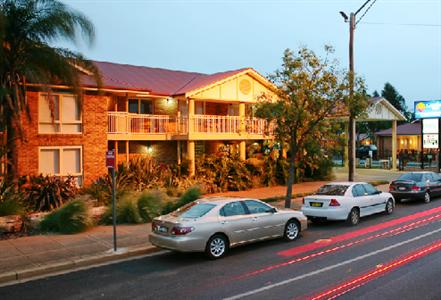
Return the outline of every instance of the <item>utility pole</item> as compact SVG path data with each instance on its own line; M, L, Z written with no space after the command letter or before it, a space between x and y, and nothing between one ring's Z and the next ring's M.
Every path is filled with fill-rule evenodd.
M349 18L345 13L341 11L340 12L345 21L345 22L349 22L349 80L350 90L349 92L350 102L353 102L355 73L354 68L354 36L355 28L357 24L365 15L375 2L377 0L374 0L357 22L356 21L356 16L371 0L367 0L355 13L351 12ZM355 170L356 152L355 150L356 146L356 125L355 118L350 108L349 112L348 131L348 181L354 181Z

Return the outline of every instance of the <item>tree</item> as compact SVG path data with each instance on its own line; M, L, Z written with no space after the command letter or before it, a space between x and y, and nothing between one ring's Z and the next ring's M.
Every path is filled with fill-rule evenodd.
M332 129L330 116L342 110L346 114L351 107L355 117L366 108L367 101L361 80L357 78L355 82L356 87L353 99L349 100L349 76L338 71L336 62L327 60L333 51L331 47L325 46L326 57L322 60L312 51L302 47L295 55L290 49L285 50L281 69L277 70L269 77L276 87L275 96L264 94L256 106L256 115L276 124L275 131L276 137L289 149L289 173L287 183L287 191L285 201L285 207L291 207L292 186L296 178L296 168L301 157L309 156L306 150L307 145L314 140L320 140L325 141L328 131Z
M387 100L398 110L405 116L407 120L411 119L412 115L408 110L404 97L400 95L394 87L388 81L384 86L383 90L381 92L381 96Z
M42 84L43 88L50 93L50 84L56 83L71 86L74 93L80 96L80 74L79 69L93 74L97 83L101 83L98 71L91 61L84 58L81 54L62 48L52 46L51 43L61 39L75 43L79 35L90 45L94 39L94 28L92 23L82 14L55 0L0 0L0 119L2 131L6 133L6 148L8 163L8 179L17 179L17 163L16 144L18 139L22 138L22 117L30 119L29 109L26 97L27 83L35 83Z

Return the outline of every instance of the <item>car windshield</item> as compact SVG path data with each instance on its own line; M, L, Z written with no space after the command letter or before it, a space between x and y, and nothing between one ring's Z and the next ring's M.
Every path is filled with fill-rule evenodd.
M317 195L333 195L340 196L344 195L349 186L347 185L324 185L318 190Z
M407 173L402 175L397 179L400 180L408 180L417 182L421 182L422 180L422 175L424 174L418 173Z
M199 218L203 216L216 206L215 204L207 203L201 203L193 202L179 209L172 213L175 216L179 216L183 218Z

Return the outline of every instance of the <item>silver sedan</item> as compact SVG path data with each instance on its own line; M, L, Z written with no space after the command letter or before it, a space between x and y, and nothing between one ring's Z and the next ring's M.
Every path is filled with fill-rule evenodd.
M297 239L301 231L307 229L307 220L303 213L298 211L277 209L261 201L254 199L231 198L219 197L201 199L193 202L169 214L155 218L152 223L152 232L149 237L151 243L159 247L172 250L186 252L204 252L212 259L216 259L225 255L229 248L252 242L282 237L289 242Z

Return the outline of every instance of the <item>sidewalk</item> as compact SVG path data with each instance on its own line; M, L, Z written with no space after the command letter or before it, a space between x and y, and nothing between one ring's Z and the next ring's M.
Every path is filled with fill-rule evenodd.
M117 260L125 258L138 256L159 250L148 242L148 236L151 230L151 224L143 224L139 225L117 225L118 253L113 253L113 239L112 226L101 226L95 227L83 233L72 235L49 234L0 240L0 284L15 282L31 278L69 270ZM247 191L231 192L213 194L209 196L229 196L265 199L274 198L279 200L271 204L281 208L284 206L285 186L268 187L252 189ZM314 192L326 182L306 182L293 185L293 195L305 194ZM299 209L301 204L301 197L292 200L293 209Z

